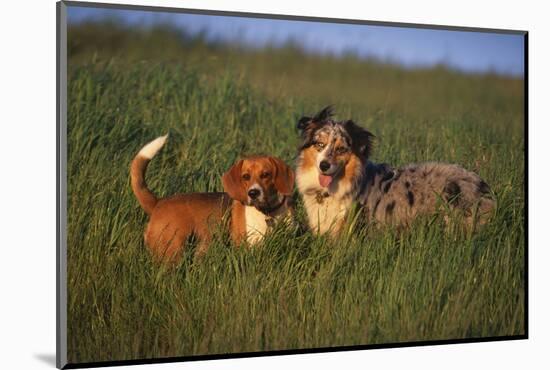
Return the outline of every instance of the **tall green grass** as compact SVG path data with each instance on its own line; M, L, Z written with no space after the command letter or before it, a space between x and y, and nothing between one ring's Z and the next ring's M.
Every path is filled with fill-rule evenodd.
M441 68L411 71L349 56L341 60L309 56L293 48L247 51L180 37L172 30L163 28L141 33L110 25L72 26L69 31L68 120L68 353L70 363L367 344L516 335L524 333L524 211L523 102L522 81L493 75L467 76ZM458 229L447 229L423 219L402 234L390 228L379 230L364 229L344 235L337 241L279 228L254 250L235 249L225 240L216 240L200 265L192 262L192 244L176 269L154 265L142 240L147 218L130 191L129 162L142 145L160 135L171 133L167 144L149 166L148 186L160 197L178 192L221 191L221 174L240 156L256 153L272 154L293 164L299 139L294 125L301 114L310 114L332 102L341 118L353 118L375 134L378 140L373 159L399 165L414 161L435 160L455 162L479 173L492 187L499 201L495 220L475 235L465 235ZM298 202L298 220L304 221L304 211Z

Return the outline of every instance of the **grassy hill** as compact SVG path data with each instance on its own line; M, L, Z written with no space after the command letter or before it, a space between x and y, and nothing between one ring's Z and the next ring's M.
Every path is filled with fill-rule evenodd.
M524 334L524 213L523 80L493 75L466 75L443 68L407 70L373 60L363 61L352 55L340 59L307 55L294 45L256 50L209 41L163 25L147 30L134 30L110 22L72 25L69 30L68 105L68 333L69 362L82 362L367 344L515 335ZM400 236L391 228L344 235L338 243L306 233L295 238L291 230L279 229L255 250L235 249L225 240L215 241L202 264L192 264L192 244L178 268L168 269L154 264L143 243L143 232L147 219L129 188L129 163L142 145L169 131L169 142L149 166L148 184L159 197L179 192L221 190L221 174L240 156L256 153L274 154L293 164L299 139L295 124L302 114L312 114L327 104L334 104L339 118L352 118L378 136L373 159L397 165L424 160L452 161L479 173L492 187L499 201L495 221L473 236L423 220ZM305 220L299 202L298 219Z

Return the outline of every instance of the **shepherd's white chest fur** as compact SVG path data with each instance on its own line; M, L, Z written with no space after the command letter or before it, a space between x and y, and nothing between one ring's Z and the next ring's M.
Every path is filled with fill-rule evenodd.
M245 206L245 212L246 234L247 242L252 245L257 243L262 240L267 231L268 227L266 220L266 215L264 214L254 207L250 206Z
M343 223L348 212L352 205L352 197L346 196L351 189L351 185L340 182L331 184L327 189L320 186L318 178L318 171L314 168L303 171L297 170L297 186L303 196L304 205L308 216L309 225L312 230L322 234L328 232L334 233L338 232ZM317 192L328 193L328 197L319 198Z

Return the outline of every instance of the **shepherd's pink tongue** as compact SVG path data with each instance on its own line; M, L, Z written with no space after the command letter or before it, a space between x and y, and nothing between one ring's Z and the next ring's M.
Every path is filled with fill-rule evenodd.
M319 182L321 186L325 187L325 188L329 186L333 179L332 176L329 176L321 174L319 176Z

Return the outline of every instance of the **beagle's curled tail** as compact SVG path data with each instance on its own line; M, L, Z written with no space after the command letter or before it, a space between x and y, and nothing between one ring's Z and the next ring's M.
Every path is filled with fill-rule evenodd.
M148 165L151 160L165 144L168 134L167 135L159 137L145 145L134 158L131 164L130 172L131 178L131 186L134 193L141 206L147 214L151 214L158 201L157 197L149 190L145 181L145 173Z

